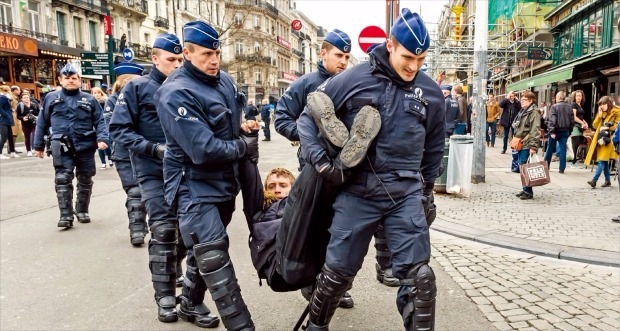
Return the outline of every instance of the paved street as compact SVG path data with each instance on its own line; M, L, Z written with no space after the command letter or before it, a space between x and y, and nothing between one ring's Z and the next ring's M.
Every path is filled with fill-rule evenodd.
M620 235L609 219L617 211L617 188L591 190L585 183L591 174L589 170L568 169L562 181L557 180L557 170L552 170L552 184L535 189L536 198L525 202L512 197L520 185L518 174L509 173L510 155L501 155L496 147L487 157L487 184L473 185L473 193L469 198L447 195L437 196L439 217L432 232L433 266L438 278L437 330L538 330L553 329L614 330L620 328L620 273L618 268L558 259L558 255L549 254L545 257L483 244L487 242L526 251L531 243L543 243L550 253L561 246L567 252L578 249L586 259L594 253L617 254ZM129 242L123 193L115 169L98 170L91 205L92 224L79 224L67 231L56 227L58 213L53 185L53 170L49 159L22 158L0 161L0 330L34 329L71 330L84 329L111 330L168 329L199 330L190 323L163 324L158 322L148 270L146 248L132 248ZM229 230L231 237L231 254L244 296L259 330L290 330L306 303L298 293L275 293L265 285L260 287L249 257L246 226L238 209ZM380 285L374 278L374 251L371 247L351 292L356 301L354 310L338 310L331 325L333 330L402 330L402 323L394 304L394 289ZM261 143L261 170L263 174L274 166L284 166L292 170L297 168L296 150L277 134L272 133L272 141ZM595 200L586 208L573 205ZM586 230L587 235L582 241L574 240ZM206 299L210 308L214 309L213 301Z

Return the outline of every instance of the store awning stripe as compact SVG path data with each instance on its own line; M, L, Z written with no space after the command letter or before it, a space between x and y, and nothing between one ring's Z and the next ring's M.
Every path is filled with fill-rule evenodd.
M509 91L519 91L523 90L528 89L532 87L543 85L560 81L565 81L571 79L573 74L573 70L574 66L570 66L567 68L563 68L554 72L548 72L542 73L533 77L522 80L517 82L513 84L507 85L506 89Z

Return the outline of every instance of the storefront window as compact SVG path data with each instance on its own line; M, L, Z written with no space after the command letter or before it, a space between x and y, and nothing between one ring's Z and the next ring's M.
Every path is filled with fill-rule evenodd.
M592 43L594 39L590 38L590 34L589 19L588 21L587 19L583 21L582 28L583 33L582 34L582 55L584 55L588 54L593 47Z
M612 46L620 44L620 1L616 1L614 5L614 17L612 27L613 33Z
M562 62L567 61L573 59L573 53L574 49L573 36L572 32L573 28L568 28L564 33L561 38L562 51L561 54Z
M27 58L13 58L14 77L17 82L24 83L34 83L33 66L33 62L32 58Z
M11 81L10 77L9 64L9 58L7 57L0 57L0 77L2 81L6 83Z
M590 52L594 53L602 48L602 42L603 22L602 9L601 9L591 16L591 20L589 24L589 35L590 43L591 47Z
M52 68L53 68L52 64L52 60L36 60L36 72L37 80L41 83L47 85L54 85L53 79Z

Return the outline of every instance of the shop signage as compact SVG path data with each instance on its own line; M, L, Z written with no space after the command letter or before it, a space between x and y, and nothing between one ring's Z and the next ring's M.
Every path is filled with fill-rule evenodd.
M292 81L296 80L298 77L295 75L287 72L283 72L282 74L284 79L286 79Z
M264 94L264 88L262 87L256 87L255 90L257 94Z
M5 52L21 54L31 56L38 56L38 48L37 41L34 39L4 33L0 33L0 52Z
M292 21L291 26L293 30L297 31L301 30L302 26L302 22L301 21L296 19Z
M110 36L112 36L112 27L111 16L104 16L104 29L105 35Z
M110 66L109 53L81 53L81 69L83 75L109 75Z
M554 27L568 18L579 12L598 0L580 0L569 7L560 12L552 18L551 22L552 27Z
M288 49L292 48L291 47L291 45L289 41L279 36L278 35L277 40L278 44Z
M527 59L538 60L552 60L553 58L553 48L547 47L528 47Z

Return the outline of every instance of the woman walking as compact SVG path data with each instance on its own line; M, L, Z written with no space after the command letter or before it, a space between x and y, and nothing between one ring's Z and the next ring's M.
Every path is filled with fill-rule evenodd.
M531 156L537 153L541 132L541 116L535 103L536 99L536 95L530 91L525 91L521 97L521 109L516 116L512 125L514 132L514 137L522 139L522 146L518 153L520 165L526 164ZM515 195L522 200L533 199L533 188L524 186L522 191Z
M571 142L573 154L573 158L571 162L571 168L580 168L581 166L577 165L577 152L583 138L583 131L587 130L588 126L587 122L584 118L585 112L582 108L585 102L585 96L583 90L577 90L572 92L571 96L571 100L573 100L572 107L574 118L575 123L572 129L571 136Z
M596 153L597 167L593 179L587 182L593 189L595 188L599 177L603 173L605 177L605 182L601 187L611 187L610 166L610 159L616 159L618 156L611 141L612 135L620 120L620 107L614 105L613 99L608 96L603 96L598 103L598 111L593 123L593 127L597 128L595 135L589 147L588 154L585 161L586 165L590 164L594 153Z
M98 150L98 154L101 162L101 169L106 169L106 155L109 162L110 167L114 166L114 163L111 158L111 152L112 140L110 135L108 143L108 147L104 150ZM95 97L101 106L105 114L105 105L107 100L107 96L100 87L93 87L91 90L91 94ZM106 127L109 127L109 116L107 119L104 115L104 119L106 120Z
M39 113L39 108L36 103L32 102L30 93L27 93L24 91L21 96L21 100L18 104L16 110L17 114L17 118L21 121L22 132L24 133L24 140L27 152L27 156L29 157L33 156L32 151L32 147L31 145L34 140L34 138L36 127L36 118Z

